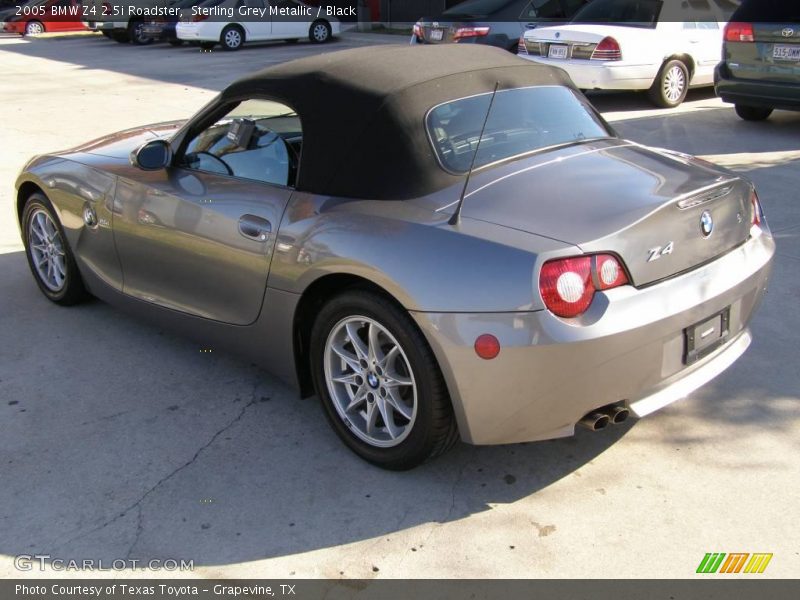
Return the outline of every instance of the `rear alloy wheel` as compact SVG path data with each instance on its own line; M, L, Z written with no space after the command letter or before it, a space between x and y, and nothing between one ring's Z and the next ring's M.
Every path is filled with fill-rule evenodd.
M153 42L153 38L152 38L144 32L144 22L140 20L137 20L130 23L128 27L128 35L132 43L138 45L146 45Z
M309 30L309 38L312 43L323 43L328 42L331 38L332 32L330 24L323 20L319 20L312 23Z
M74 304L86 298L87 294L82 282L75 262L67 243L62 229L55 216L50 202L43 194L35 193L27 200L23 213L23 236L29 266L40 289L51 301L64 305Z
M245 34L241 27L234 25L229 25L223 29L220 38L220 42L224 50L233 51L240 49L245 40Z
M25 29L25 36L33 36L45 33L45 28L44 24L39 21L33 20L26 23Z
M320 310L312 329L310 349L312 373L316 389L332 427L347 446L362 458L381 467L394 470L409 469L446 451L458 440L458 434L447 390L436 360L425 339L407 313L386 298L367 291L351 291L332 299Z
M773 110L772 108L755 107L736 104L735 106L735 110L738 116L744 120L749 121L760 121L765 120L772 114Z
M657 106L664 108L674 108L681 104L684 100L688 91L689 85L689 71L685 64L679 60L670 60L663 65L649 91L649 95L652 102Z

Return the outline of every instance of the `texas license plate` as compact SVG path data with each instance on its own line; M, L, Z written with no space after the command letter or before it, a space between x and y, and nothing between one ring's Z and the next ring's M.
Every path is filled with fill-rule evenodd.
M685 330L685 346L684 363L688 365L706 356L725 343L729 335L730 329L730 306L713 316L691 326Z
M443 38L443 30L441 29L432 29L430 33L430 37L432 41L441 41Z
M555 45L551 44L549 48L548 57L558 59L566 59L568 47L565 45Z
M773 58L779 60L796 61L800 61L800 45L790 45L776 44L773 48Z

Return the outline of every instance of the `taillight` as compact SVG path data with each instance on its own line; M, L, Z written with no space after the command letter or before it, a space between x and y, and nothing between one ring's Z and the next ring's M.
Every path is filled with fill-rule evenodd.
M607 254L592 255L551 260L545 263L540 271L539 288L546 308L558 316L569 318L575 317L585 312L590 306L596 291L609 289L628 284L629 280L621 263L615 256Z
M525 42L524 36L519 37L518 46L518 54L528 54L527 49Z
M753 190L750 197L751 203L751 226L760 226L762 221L763 215L759 199L758 198L757 193Z
M413 29L413 35L419 39L423 39L423 33L422 26L420 22L418 22L414 24Z
M754 42L754 31L752 23L734 22L730 22L725 26L724 37L726 42Z
M461 39L486 36L490 32L490 27L486 26L480 27L461 27L456 30L453 37L454 41L457 41Z
M111 16L113 13L113 9L110 3L106 2L105 1L102 5L102 15L105 16Z
M200 22L208 19L210 15L206 14L196 14L191 17L191 21L194 22Z
M621 49L619 44L615 38L607 36L597 45L590 58L592 60L601 60L608 61L621 60Z

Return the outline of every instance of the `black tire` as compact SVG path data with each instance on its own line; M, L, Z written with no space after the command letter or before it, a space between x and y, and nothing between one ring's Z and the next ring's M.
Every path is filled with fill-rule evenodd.
M169 45L175 47L179 47L183 45L184 41L179 39L170 39L172 40L168 40Z
M29 36L41 34L46 32L46 27L41 21L35 20L31 20L26 23L24 32L23 36Z
M330 24L324 20L320 19L313 22L309 28L309 40L313 43L317 43L319 44L329 42L332 38L332 30Z
M648 92L651 102L660 108L674 108L681 104L685 99L689 89L690 77L688 68L681 60L673 59L664 63Z
M245 32L240 26L232 24L225 27L222 31L220 37L220 43L223 49L227 51L235 51L240 49L245 42Z
M314 384L326 415L332 427L347 447L363 459L382 468L393 470L407 470L444 453L456 443L459 437L447 388L435 357L426 340L414 322L404 310L389 299L368 290L352 289L328 301L319 312L312 327L310 346L311 371ZM417 402L416 415L402 441L390 447L379 447L364 440L352 431L353 425L348 425L337 410L328 387L325 371L325 351L328 338L343 319L356 316L365 317L376 322L392 335L404 353L416 384Z
M43 294L50 300L55 303L66 306L75 304L84 300L89 296L83 284L81 277L62 227L49 200L42 193L34 193L28 198L24 207L22 221L22 232L28 263L35 280ZM64 253L65 275L62 287L56 290L50 289L35 266L31 238L31 220L43 211L54 225Z
M112 38L112 35L110 31L106 30L101 30L100 32L103 37L110 39Z
M126 44L130 42L130 37L127 31L121 30L111 32L110 37L115 41L122 44Z
M131 42L136 45L147 45L153 43L153 38L145 34L142 30L144 26L144 21L139 19L130 21L127 30L128 36Z
M736 104L735 107L736 114L742 119L748 121L762 121L767 119L772 114L773 110L772 108L755 107Z

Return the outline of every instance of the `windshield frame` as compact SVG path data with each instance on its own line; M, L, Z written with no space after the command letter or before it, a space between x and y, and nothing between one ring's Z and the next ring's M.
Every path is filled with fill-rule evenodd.
M559 88L568 90L597 123L600 127L606 131L607 135L590 137L553 144L512 155L462 171L452 169L444 163L438 149L429 126L429 120L433 111L444 105L483 96L491 96L494 92L490 91L447 100L434 105L426 111L423 121L425 133L439 167L449 174L460 177L486 169L541 153L556 149L604 139L619 139L618 135L591 103L572 88L564 85L550 84L546 85L534 85L497 90L496 94L521 90L549 88Z

